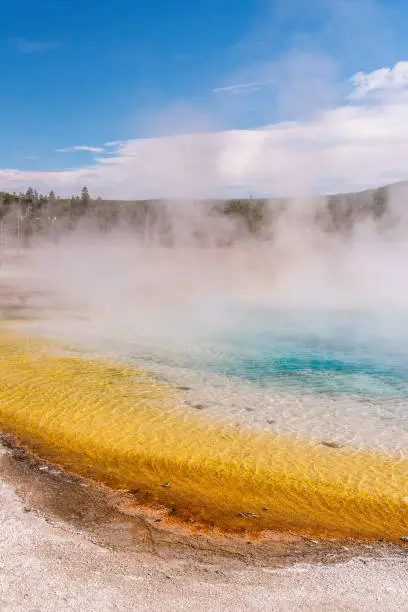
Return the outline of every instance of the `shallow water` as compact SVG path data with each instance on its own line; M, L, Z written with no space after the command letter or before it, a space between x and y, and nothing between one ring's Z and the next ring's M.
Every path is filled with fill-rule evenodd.
M386 537L397 541L408 527L406 484L408 461L398 456L329 446L265 432L254 431L185 408L182 390L142 370L99 359L69 354L57 343L42 342L3 329L0 335L0 427L15 435L37 453L77 473L103 480L111 485L136 491L138 505L142 502L163 505L182 518L237 530L295 530L301 533L331 536Z
M58 320L35 326L45 333L73 342L77 341L84 348L151 368L170 381L189 388L188 400L191 405L198 406L209 414L238 421L255 427L315 439L327 439L359 447L406 451L408 446L408 318L404 313L342 312L310 310L305 312L259 309L231 310L231 317L221 326L210 327L195 334L191 330L183 336L156 337L140 328L118 324L103 325L103 321Z
M272 382L278 386L303 389L317 393L344 393L408 399L408 348L407 317L401 313L395 313L393 318L373 313L331 312L286 313L269 311L259 311L242 315L239 326L226 336L229 343L229 353L216 365L222 373L246 378L259 383Z
M188 518L238 530L289 529L308 534L365 537L388 537L397 541L407 530L408 420L408 316L398 311L270 308L262 297L258 301L224 297L226 292L208 291L204 286L191 300L168 285L127 292L120 284L82 304L73 302L45 300L41 308L26 313L34 320L16 325L17 335L0 329L0 426L16 435L39 454L85 476L91 476L118 487L143 492L142 502L162 504ZM48 342L50 338L66 342L66 346ZM35 336L42 335L48 340L41 344ZM87 278L89 294L95 290Z

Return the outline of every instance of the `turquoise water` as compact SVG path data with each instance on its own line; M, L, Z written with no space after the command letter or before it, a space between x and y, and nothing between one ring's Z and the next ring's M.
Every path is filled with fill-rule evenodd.
M84 350L135 363L153 371L186 391L185 398L187 409L200 407L209 416L219 417L250 426L318 440L330 440L359 447L405 451L408 447L408 315L402 312L385 312L286 311L249 308L231 310L227 319L193 330L186 320L187 332L177 320L172 327L166 324L167 335L150 327L146 330L118 319L116 324L105 325L102 321L58 320L46 322L42 330L46 335L78 343ZM180 313L184 323L185 313Z
M400 312L388 313L355 313L329 311L321 312L317 310L306 312L251 309L233 312L224 325L208 329L190 341L164 341L158 346L147 339L127 338L129 355L136 359L147 356L152 361L186 369L198 370L252 383L259 387L271 386L276 390L330 394L378 398L408 399L408 316Z
M207 356L205 367L222 374L241 378L260 384L270 384L299 390L303 388L316 393L338 393L403 398L408 398L408 319L404 314L396 313L391 317L376 314L320 313L286 313L259 311L255 313L243 314L225 334L220 336L222 349Z
M105 325L69 321L65 330L63 322L59 323L53 334L74 340L78 337L90 347L99 346L120 356L136 360L188 370L205 372L247 382L260 387L272 387L276 390L317 393L408 400L408 315L403 312L378 313L372 312L304 311L248 308L231 310L230 316L221 322L195 330L189 321L186 335L180 321L174 321L174 335L151 335L151 331L126 326L120 321L115 325Z

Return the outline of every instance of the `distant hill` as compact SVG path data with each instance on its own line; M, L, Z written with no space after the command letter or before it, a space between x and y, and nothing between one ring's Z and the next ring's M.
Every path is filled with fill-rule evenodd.
M18 240L27 247L35 236L56 240L61 236L79 228L85 231L108 233L117 228L134 232L143 240L153 239L158 242L169 246L178 240L184 239L204 244L208 243L226 245L243 236L271 237L278 218L287 211L296 210L327 232L348 232L356 223L369 218L375 222L390 223L394 218L399 205L403 204L408 196L408 182L402 182L373 189L318 197L302 202L284 198L247 198L223 200L203 200L192 202L181 202L150 200L107 200L92 197L85 186L80 195L60 199L52 190L49 194L40 194L32 188L21 194L0 192L0 239L4 242Z

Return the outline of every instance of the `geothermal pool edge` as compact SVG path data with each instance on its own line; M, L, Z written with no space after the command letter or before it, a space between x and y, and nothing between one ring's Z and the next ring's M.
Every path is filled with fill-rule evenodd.
M82 476L94 478L116 488L138 491L141 501L162 506L181 518L216 526L227 531L240 532L272 530L291 531L313 536L370 539L384 538L397 542L408 533L407 459L396 456L343 448L328 448L306 440L237 428L232 424L191 413L179 407L181 392L174 386L164 383L140 370L106 361L65 354L56 344L28 336L4 326L0 332L0 428L15 436L36 454Z

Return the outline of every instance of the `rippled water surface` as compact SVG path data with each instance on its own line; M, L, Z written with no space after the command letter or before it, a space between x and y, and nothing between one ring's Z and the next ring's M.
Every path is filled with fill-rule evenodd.
M231 312L231 316L220 325L194 331L194 325L189 325L190 333L181 335L171 332L182 329L179 322L169 326L167 335L158 337L140 328L125 325L120 321L107 327L97 322L68 321L46 326L48 332L72 341L79 340L83 346L148 366L166 376L168 380L191 388L190 399L210 414L240 420L255 426L308 437L326 438L359 446L400 450L408 449L408 317L403 313L336 312L330 311L285 312L271 309L249 309Z
M187 409L184 387L166 383L145 370L102 359L67 353L63 346L3 330L0 334L0 428L16 435L40 455L57 462L74 472L99 479L119 488L143 493L145 502L175 507L181 516L239 529L295 529L308 534L375 537L386 536L396 541L406 531L408 499L406 493L407 459L386 454L369 452L260 431L253 431L227 419L228 409L223 414L224 420L212 419L201 410ZM233 403L225 385L219 385L223 396Z
M225 343L220 351L214 353L214 361L209 360L204 364L222 374L235 376L259 383L270 383L283 388L303 389L318 393L340 393L399 398L408 398L408 318L401 314L387 317L366 313L312 313L300 315L275 312L259 311L242 315L234 327L221 337Z
M45 286L51 286L40 308L30 303L27 322L6 326L0 332L0 425L42 455L76 472L131 491L144 491L150 501L180 510L186 517L239 529L296 529L303 533L398 539L407 531L408 415L408 315L395 307L406 302L392 282L385 301L376 297L374 268L358 299L352 299L361 276L342 270L350 282L342 292L340 278L321 280L320 267L302 280L303 266L297 266L294 279L289 273L271 283L270 274L241 274L241 259L225 267L221 258L198 265L191 253L183 252L179 262L170 261L171 252L161 253L156 267L144 254L126 253L118 258L104 247L95 252L68 250L54 270L48 260ZM262 262L253 261L255 272ZM384 303L394 304L392 312ZM286 294L285 277L290 286Z

